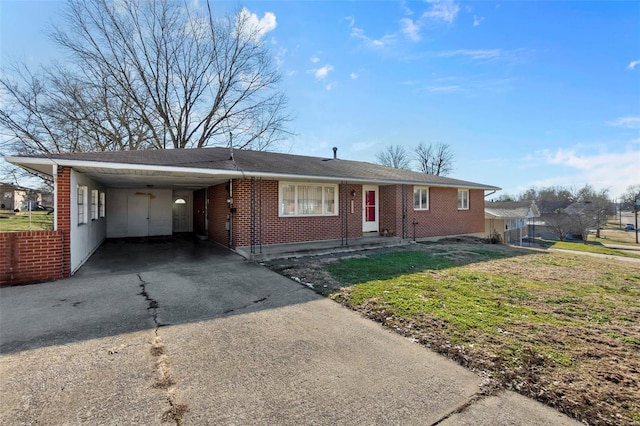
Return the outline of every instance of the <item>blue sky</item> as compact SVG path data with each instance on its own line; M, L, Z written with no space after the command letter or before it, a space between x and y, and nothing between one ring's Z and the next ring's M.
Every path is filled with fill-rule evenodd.
M580 187L586 184L610 189L612 197L622 194L628 185L640 183L640 1L473 1L406 1L261 1L242 3L264 27L264 37L276 57L283 76L282 86L289 97L296 135L281 145L280 151L307 155L330 156L332 147L337 145L339 158L375 162L375 154L393 143L410 148L421 142L449 143L457 156L452 177L503 187L502 193L516 194L528 188L555 185ZM45 25L56 21L62 3L54 1L0 1L0 43L2 64L12 58L24 59L29 65L48 61L61 55L45 36ZM238 7L237 3L214 2L214 8L222 14Z

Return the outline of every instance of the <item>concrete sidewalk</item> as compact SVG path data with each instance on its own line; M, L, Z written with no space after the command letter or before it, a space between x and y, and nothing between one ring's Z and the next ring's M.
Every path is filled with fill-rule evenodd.
M545 406L509 391L487 398L480 393L481 378L460 366L267 269L229 253L213 250L197 260L176 255L159 263L148 263L149 247L143 246L146 260L135 267L131 261L122 272L102 273L110 262L95 263L84 273L72 279L38 285L0 289L0 424L160 424L167 421L176 424L324 424L569 425L580 424ZM117 256L127 256L126 247L116 247ZM176 247L156 247L170 254Z

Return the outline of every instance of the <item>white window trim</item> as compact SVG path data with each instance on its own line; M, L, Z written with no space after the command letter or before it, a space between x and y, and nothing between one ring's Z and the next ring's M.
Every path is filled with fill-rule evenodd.
M467 189L458 189L458 195L457 200L458 206L458 210L469 210L469 190ZM462 193L466 193L466 206L463 205L461 208L460 204L460 200L461 202L460 194Z
M78 225L82 225L88 223L88 190L87 186L78 185L77 190L77 196L78 198L77 202L78 216Z
M337 184L333 184L309 182L288 182L280 181L278 188L278 216L283 218L296 217L325 217L338 216L339 212L339 188ZM325 205L325 201L324 197L325 193L324 189L329 187L334 189L334 213L303 214L298 214L298 186L319 186L323 188L322 195L322 208L324 211ZM294 196L294 214L283 214L282 209L283 204L282 193L282 186L291 185L295 187Z
M106 196L104 192L100 192L99 195L99 209L98 207L99 212L99 216L100 218L104 218L106 214L106 208L105 204L106 200Z
M414 186L413 197L413 209L416 211L424 211L429 210L430 199L429 188L430 187L424 186ZM415 194L418 189L420 191L425 190L426 192L426 205L425 207L419 206L421 207L416 207L415 202ZM422 197L420 197L421 201Z
M96 189L92 190L91 191L91 220L96 220L98 219L99 199L99 191Z

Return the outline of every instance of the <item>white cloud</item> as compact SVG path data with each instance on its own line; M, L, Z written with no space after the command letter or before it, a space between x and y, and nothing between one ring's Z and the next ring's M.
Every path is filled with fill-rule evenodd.
M284 48L285 47L280 47L275 54L275 59L278 67L280 68L284 64L284 60L286 56L288 53L288 49Z
M330 83L326 85L325 88L327 91L331 91L335 86L335 83Z
M332 71L333 70L333 66L328 64L316 70L315 69L314 74L317 79L323 79L327 77L328 73Z
M434 21L441 21L450 24L454 21L458 14L460 9L458 5L452 0L426 0L432 6L428 10L424 12L423 17Z
M406 0L402 0L401 3L401 8L402 8L404 13L406 16L410 16L414 14L413 10L408 7Z
M451 94L463 92L466 94L475 95L485 93L505 93L513 90L515 80L512 78L487 78L479 76L475 77L459 76L450 76L431 79L418 88L419 91L437 93L451 93ZM400 84L408 85L421 82L408 81Z
M375 48L382 48L397 41L397 36L389 34L377 39L372 38L365 35L364 30L356 27L352 27L350 35L355 38L362 40L368 47Z
M539 160L549 165L566 167L570 171L562 175L540 179L534 183L538 186L563 185L561 186L581 186L587 183L601 189L609 189L612 196L622 194L628 186L640 182L640 149L630 149L625 152L614 153L610 152L589 153L580 148L569 148L567 149L558 149L554 152L547 150L537 152L531 160ZM544 168L538 168L542 173Z
M257 14L251 12L244 6L239 13L238 18L238 22L244 22L245 26L243 29L244 34L249 38L253 38L257 40L261 39L265 34L275 29L277 25L276 17L274 13L266 11L262 18L258 18Z
M464 56L476 60L485 60L494 59L500 57L504 53L502 49L477 49L473 50L467 49L457 49L459 50L446 51L440 52L435 55L441 57L445 57Z
M347 16L343 19L349 22L348 23L349 27L353 27L355 24L355 18L351 16Z
M460 8L453 0L426 0L430 7L417 19L406 17L400 19L400 31L409 39L413 41L421 41L421 36L420 32L427 22L444 22L450 24L455 20ZM405 15L410 17L413 13L411 10L405 7ZM479 18L478 23L484 18ZM476 19L474 15L474 26Z
M444 85L440 86L434 85L436 86L429 86L425 89L430 92L458 92L464 89L461 86L457 85Z
M475 15L474 14L473 22L473 26L479 26L484 19L484 17L479 17Z
M311 57L310 60L312 63L316 63L320 61L320 58L314 55L314 56Z
M631 61L627 67L627 69L634 70L637 65L640 65L640 60L634 60L636 61Z
M359 75L357 73L353 72L351 72L350 75L351 80L355 80L359 78Z
M409 18L402 18L400 21L402 33L410 39L414 41L418 41L421 39L420 32L420 25Z
M638 117L621 117L613 121L608 122L607 124L614 126L627 128L632 129L640 129L640 116Z

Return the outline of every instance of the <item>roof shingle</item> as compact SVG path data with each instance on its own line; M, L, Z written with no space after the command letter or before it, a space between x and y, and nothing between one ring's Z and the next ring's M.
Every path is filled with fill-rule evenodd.
M261 151L241 150L234 150L233 155L229 148L213 147L215 148L121 151L52 154L48 156L32 156L28 158L47 158L59 160L73 160L77 161L173 167L240 171L249 174L267 173L320 178L325 177L352 180L356 179L383 182L401 182L443 186L451 186L495 190L500 189L494 186L388 167L370 163L339 159L296 155Z

